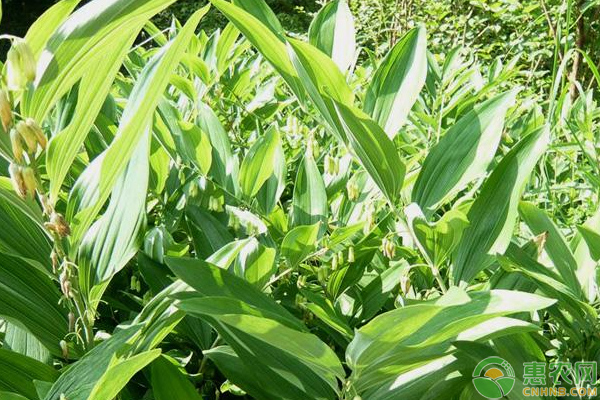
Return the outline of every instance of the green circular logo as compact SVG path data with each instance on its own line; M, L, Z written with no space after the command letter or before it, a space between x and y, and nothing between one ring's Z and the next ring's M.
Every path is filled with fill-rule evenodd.
M475 368L473 372L473 383L477 391L484 397L491 399L499 399L510 393L514 386L515 382L515 374L511 365L505 360L499 357L492 356L481 361Z

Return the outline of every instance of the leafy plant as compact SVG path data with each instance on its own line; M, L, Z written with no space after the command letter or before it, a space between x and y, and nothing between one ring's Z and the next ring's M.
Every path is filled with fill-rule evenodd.
M360 57L351 9L344 0L329 2L315 15L306 40L290 36L264 0L217 0L193 13L186 23L163 32L149 20L175 0L95 0L76 10L78 0L63 0L45 13L24 38L2 36L13 44L4 66L0 102L0 153L4 161L0 183L0 343L0 397L35 400L256 398L261 399L474 399L471 371L484 358L498 355L522 371L523 362L598 360L597 266L600 257L597 200L597 109L591 89L572 99L564 68L557 68L546 102L538 106L529 91L511 87L517 64L487 65L464 58L459 50L448 51L440 65L429 49L424 25L406 31L382 57ZM211 5L230 22L224 30L196 32ZM521 398L524 381L517 379L509 398ZM135 45L141 31L153 39Z

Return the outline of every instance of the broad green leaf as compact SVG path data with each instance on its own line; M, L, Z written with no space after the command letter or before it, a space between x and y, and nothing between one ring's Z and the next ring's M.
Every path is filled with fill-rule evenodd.
M491 254L501 254L509 245L518 214L518 206L521 195L539 159L546 150L549 143L549 130L546 126L521 139L501 161L484 183L480 193L470 209L467 216L470 224L465 230L456 252L453 273L454 282L461 282L468 283L481 271L488 267L491 260Z
M266 247L255 239L252 239L249 244L242 249L235 263L234 268L237 275L243 277L252 284L262 289L263 287L277 270L277 265L275 262L277 252L275 248Z
M406 168L399 155L394 144L377 124L365 114L355 108L348 107L335 101L337 112L349 142L356 155L367 172L393 206L398 197L403 183Z
M262 0L254 0L236 5L223 0L210 0L212 4L228 18L272 65L288 84L299 98L302 100L304 91L300 82L297 74L288 56L285 39L283 37L279 22L272 15L272 11L266 6Z
M410 111L417 99L426 79L427 71L426 38L425 28L421 26L410 30L392 49L381 63L372 79L365 96L364 110L381 126L388 136L393 138L406 120Z
M287 172L286 157L280 140L273 156L273 173L265 182L256 195L256 201L259 207L264 214L267 215L271 214L277 205L286 187Z
M579 296L582 296L581 286L577 278L576 274L578 266L566 240L556 225L545 212L541 210L534 204L527 202L521 202L519 205L519 213L534 235L547 234L544 249L550 258L554 266L568 287Z
M92 226L84 237L78 250L79 273L81 290L87 295L94 285L109 281L114 275L123 268L136 253L140 247L146 223L146 202L149 174L149 132L146 137L141 139L127 167L114 188L106 212Z
M25 39L32 51L34 55L37 59L42 52L48 40L55 31L73 11L82 0L62 0L48 9L31 25L26 34Z
M175 142L180 145L178 147L181 155L191 162L205 175L209 172L212 162L212 148L209 137L205 132L196 125L182 121L180 124L182 134L178 141L178 136L175 136Z
M47 348L33 335L25 329L13 324L7 322L3 348L10 350L29 357L46 364L51 363L52 357Z
M228 243L233 242L234 238L227 228L227 222L223 223L208 212L199 207L193 206L189 206L186 210L186 221L193 240L195 250L197 255L201 258L207 258Z
M551 306L556 301L524 292L498 290L487 292L477 292L467 293L457 288L452 288L447 294L433 302L422 302L382 314L357 331L354 339L346 351L346 359L353 372L350 379L361 395L368 398L383 387L398 387L394 383L399 376L421 366L426 361L438 359L453 352L452 342L457 340L468 341L486 340L498 334L509 332L534 330L538 328L527 322L504 317L515 313L539 310Z
M335 0L328 3L321 9L312 22L309 29L309 40L311 44L325 53L335 62L341 71L347 71L354 60L356 49L356 34L354 26L354 19L346 0Z
M22 200L14 191L8 178L0 177L0 226L4 227L0 231L0 252L10 255L16 256L31 260L36 263L42 269L50 270L50 254L51 248L49 238L43 227L41 210L34 200Z
M314 251L317 245L321 228L321 223L317 223L313 225L307 225L295 227L286 234L281 245L281 255L287 259L290 267L294 268Z
M348 106L352 106L354 102L354 95L344 76L331 59L325 54L308 43L294 39L288 39L290 57L305 91L309 96L314 105L327 123L331 131L341 142L346 142L345 133L337 115L335 102Z
M52 382L58 378L59 374L53 367L17 353L8 350L0 349L0 391L7 391L19 394L28 399L38 399L37 394L33 380ZM0 399L5 399L4 395L0 392Z
M416 241L417 245L431 266L440 267L460 242L462 234L468 223L466 216L459 209L454 209L446 212L440 220L433 224L429 223L423 215L418 205L413 203L407 207L406 212L408 219L409 228Z
M300 330L304 330L303 325L284 308L272 299L268 297L253 285L229 272L207 262L202 260L186 258L179 258L167 257L166 260L168 266L175 274L179 278L196 290L201 296L210 296L227 297L242 301L255 308L260 310L264 310L272 315L277 316L279 321L289 326Z
M505 116L508 108L514 101L516 92L512 91L497 96L477 106L463 117L446 132L438 144L430 150L424 162L412 192L412 200L418 204L427 215L434 210L471 182L485 174L489 165L493 159L501 139Z
M276 129L269 129L266 133L257 140L249 150L242 163L240 170L240 185L243 193L250 198L254 197L273 173L275 160L274 160L277 149L280 145L280 139L279 134Z
M217 71L219 75L222 75L228 67L228 63L230 55L234 48L237 40L241 32L230 22L223 30L221 35L217 44L216 59L217 57Z
M63 356L59 343L68 333L67 309L58 304L62 296L48 274L24 259L0 253L0 317L28 330L32 334L55 356Z
M128 358L115 357L111 362L107 370L95 385L88 399L91 400L102 400L115 398L135 374L155 360L161 353L160 349L144 352Z
M207 6L195 13L173 41L168 45L162 48L149 62L141 73L132 91L122 117L116 137L107 150L93 161L88 168L88 173L80 178L69 200L69 206L71 210L78 210L74 220L78 223L73 225L73 240L76 244L90 225L106 201L119 177L125 169L139 142L150 127L153 115L165 88L173 71L177 66L201 18L208 10Z
M238 193L238 173L239 167L237 157L233 157L231 145L228 135L216 114L204 103L198 104L198 124L202 130L208 134L212 148L212 163L210 171L210 176L214 178L216 182L227 188L227 190L234 194Z
M132 41L145 24L148 19L175 1L173 0L111 0L107 3L103 0L95 0L78 9L57 29L49 40L38 64L38 75L33 96L25 105L25 114L39 121L43 121L56 103L89 69L91 65L98 65L97 56L111 49L115 42L121 44L124 38L128 38Z
M226 303L215 304L211 297L194 299L193 305L187 307L188 311L201 316L213 325L238 356L241 362L257 371L256 377L265 385L278 388L279 397L266 397L274 399L284 398L295 399L337 399L338 384L337 379L342 379L345 375L341 364L334 352L314 335L292 329L272 319L246 314L240 308L241 302L228 310Z
M169 400L173 399L184 400L200 400L202 399L192 384L173 362L171 359L165 356L161 356L154 361L151 366L151 379L153 395L156 400Z
M321 235L324 231L329 213L328 210L327 197L325 185L321 174L311 153L309 151L304 157L299 166L295 182L292 203L292 213L291 226L295 227L303 225L311 225L322 222Z

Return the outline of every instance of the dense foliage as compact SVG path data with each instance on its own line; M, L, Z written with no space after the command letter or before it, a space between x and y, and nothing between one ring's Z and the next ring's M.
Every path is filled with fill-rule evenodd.
M465 28L462 39L441 40L442 32L468 23L456 12L446 19L443 4L402 1L402 16L386 11L388 0L375 3L339 0L328 2L313 15L306 32L290 34L265 0L214 0L165 28L151 21L176 0L94 0L79 8L79 0L62 0L40 17L23 38L2 35L12 46L2 67L0 113L0 400L204 399L479 399L471 375L482 358L500 356L514 367L517 379L508 399L523 399L523 363L600 361L597 266L600 259L600 233L597 87L600 75L575 26L584 21L584 32L593 32L595 4L544 4L539 18L503 12L521 3L469 2L482 10L465 18L480 27L490 6L505 26L526 25L524 37L545 26L549 34L532 45L510 34L495 44ZM223 29L201 30L206 16L225 23ZM595 383L571 381L571 387L595 387ZM440 16L420 25L423 14Z

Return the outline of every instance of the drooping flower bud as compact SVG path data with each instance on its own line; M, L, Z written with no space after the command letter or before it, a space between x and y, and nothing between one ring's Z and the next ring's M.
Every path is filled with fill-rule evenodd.
M36 72L36 67L35 58L28 44L22 39L18 39L13 42L12 46L7 55L6 69L8 86L10 90L19 90L24 88L29 82L33 82L35 80Z
M26 167L22 169L22 174L26 190L26 197L32 199L35 195L37 187L37 183L34 170L30 167Z
M27 125L30 129L35 135L37 141L42 148L42 149L46 149L47 143L48 141L41 128L37 122L32 118L27 118L26 123Z
M76 320L75 316L73 312L69 312L68 316L69 326L69 331L72 332L75 330L75 324Z
M360 190L354 179L350 179L347 183L346 187L349 200L354 201L358 200L358 199L360 195Z
M37 138L35 133L29 126L25 121L20 121L16 126L16 130L20 135L26 144L27 148L29 154L33 154L36 152L38 143Z
M331 270L335 271L337 269L338 265L338 257L334 252L331 262Z
M382 244L381 248L383 255L389 259L392 259L395 255L395 253L396 247L393 241L387 238L382 239Z
M348 261L349 263L353 263L355 260L355 258L354 247L352 246L348 248Z
M18 162L22 162L23 160L23 153L24 151L23 144L21 136L17 130L13 129L10 134L11 144L12 149L14 158Z
M15 191L21 198L25 198L27 194L27 190L23 176L22 169L18 164L11 163L9 167L9 172L11 179L12 184Z
M13 118L12 109L7 93L3 90L0 90L0 120L2 124L4 130L6 133L11 126Z
M69 351L67 343L65 340L61 340L59 344L61 349L63 358L68 359L69 357Z
M338 262L340 265L344 263L344 256L342 251L339 251L337 255L338 261Z
M50 218L50 222L45 224L46 228L53 233L54 233L61 237L68 237L71 233L70 227L66 220L65 220L64 216L59 213L53 212Z

